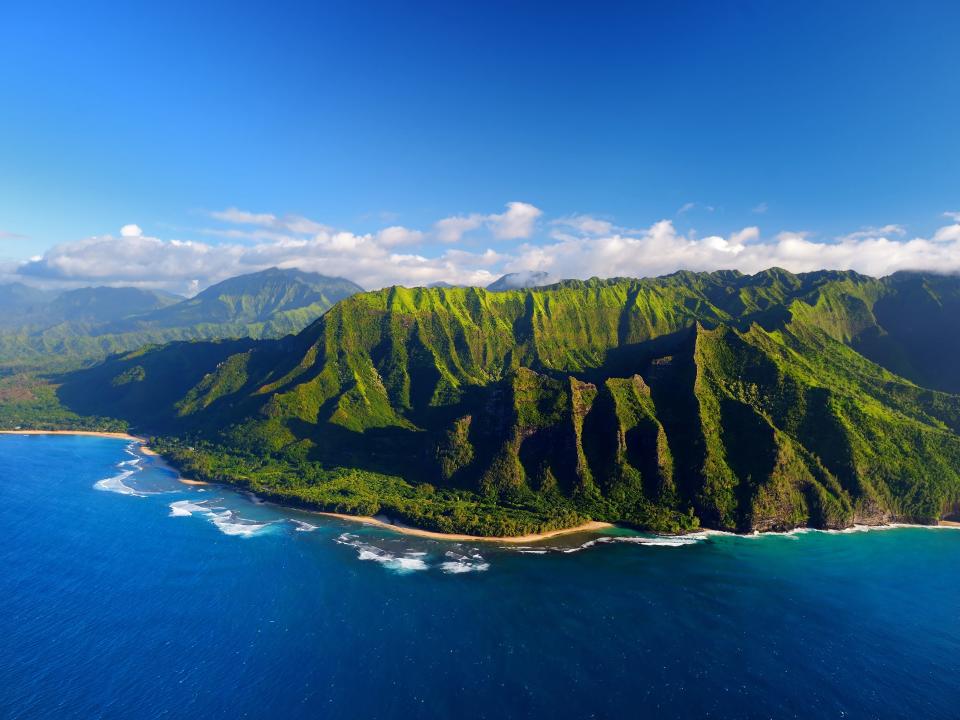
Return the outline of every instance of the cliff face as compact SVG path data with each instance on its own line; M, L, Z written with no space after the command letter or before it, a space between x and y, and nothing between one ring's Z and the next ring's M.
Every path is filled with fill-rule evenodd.
M655 529L684 529L697 524L740 531L784 529L800 526L842 527L856 521L933 520L960 498L960 397L922 387L890 371L907 372L915 382L934 375L937 387L954 387L954 371L922 359L934 349L906 341L903 317L912 301L919 309L954 292L955 280L913 281L828 272L795 275L774 269L758 275L680 273L660 279L568 281L544 288L493 293L475 288L391 289L351 296L297 336L235 348L225 344L179 344L115 359L68 379L60 394L65 402L83 412L123 417L145 431L190 438L217 453L271 459L280 465L349 470L400 479L443 513L452 497L542 518L615 520ZM321 506L331 506L321 472L307 494ZM175 381L157 382L173 363L184 368ZM892 332L882 323L898 307ZM183 362L185 353L203 362Z

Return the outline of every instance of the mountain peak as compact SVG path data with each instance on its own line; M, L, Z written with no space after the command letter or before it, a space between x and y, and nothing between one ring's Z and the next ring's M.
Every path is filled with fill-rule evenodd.
M547 285L553 282L551 276L546 271L518 271L520 272L507 273L486 287L491 291L502 291L518 289L525 289Z

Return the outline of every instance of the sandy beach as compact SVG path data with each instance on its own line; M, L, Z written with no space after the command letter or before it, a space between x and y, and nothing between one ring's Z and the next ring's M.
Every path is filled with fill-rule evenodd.
M71 430L0 430L0 434L15 435L72 435L101 437L130 440L141 444L145 443L144 439L126 433L118 432ZM155 454L150 451L146 454Z
M138 443L140 451L145 455L159 457L159 453L151 449L146 443L145 439L127 433L100 431L66 430L0 430L0 435L72 435L101 437L126 440ZM179 482L193 486L205 486L211 484L206 482L187 478L179 477Z
M563 535L582 532L594 532L614 526L610 523L597 521L588 522L578 526L541 533L518 536L480 536L430 531L391 523L374 517L364 516L356 516L338 513L321 512L315 514L339 519L373 525L405 534L415 536L447 541L482 542L508 543L513 544L525 544L539 541Z

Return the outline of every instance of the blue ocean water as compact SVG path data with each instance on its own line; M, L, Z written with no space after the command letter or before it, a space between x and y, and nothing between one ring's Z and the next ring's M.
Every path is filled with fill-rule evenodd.
M0 718L611 718L834 718L960 718L960 531L907 529L838 534L818 533L752 538L701 536L680 540L643 537L632 533L575 537L522 549L435 542L277 508L227 489L187 487L157 460L141 456L123 441L86 437L3 436L0 447Z

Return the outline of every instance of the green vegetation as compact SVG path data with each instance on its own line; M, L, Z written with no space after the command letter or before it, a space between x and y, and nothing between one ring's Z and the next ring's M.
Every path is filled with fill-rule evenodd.
M93 415L80 415L64 406L57 397L58 385L28 373L21 373L0 378L0 429L75 430L88 430L114 432L126 432L129 427L126 421Z
M774 269L755 275L683 272L660 278L565 281L545 288L491 292L474 288L393 288L350 296L297 335L276 340L176 343L111 358L96 367L63 376L56 391L62 410L84 417L111 417L160 439L158 447L187 474L240 485L283 502L360 515L382 513L426 528L478 534L518 534L570 526L588 519L615 521L657 531L681 532L703 526L741 531L846 526L854 522L935 521L960 503L960 397L946 392L960 386L960 375L949 362L929 359L955 341L960 280L904 274L878 280L852 273L822 272L797 275ZM910 325L910 313L932 316Z

